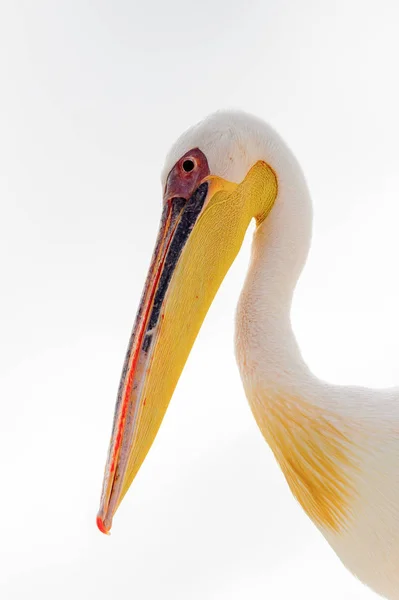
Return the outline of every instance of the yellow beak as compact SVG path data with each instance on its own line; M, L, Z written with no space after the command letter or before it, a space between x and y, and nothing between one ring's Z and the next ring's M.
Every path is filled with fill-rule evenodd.
M240 249L246 230L252 217L261 222L271 209L277 193L277 182L274 172L264 162L258 161L239 185L213 176L208 176L201 182L188 201L178 198L171 199L165 204L158 238L129 345L120 383L97 523L100 530L105 533L109 532L114 514L137 473L153 442L188 356L207 312L222 281Z

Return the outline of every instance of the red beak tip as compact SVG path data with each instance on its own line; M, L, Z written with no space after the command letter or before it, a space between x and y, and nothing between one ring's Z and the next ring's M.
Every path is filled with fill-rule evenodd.
M96 521L97 526L100 531L101 532L107 535L110 535L110 533L109 529L106 528L103 519L99 516L97 516Z

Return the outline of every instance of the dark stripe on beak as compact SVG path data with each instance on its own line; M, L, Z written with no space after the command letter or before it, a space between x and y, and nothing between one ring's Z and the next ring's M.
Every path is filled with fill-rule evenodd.
M158 322L161 308L169 283L179 258L191 232L203 207L207 195L208 187L208 182L201 184L187 203L169 248L155 297L153 307L149 321L148 330L152 330Z

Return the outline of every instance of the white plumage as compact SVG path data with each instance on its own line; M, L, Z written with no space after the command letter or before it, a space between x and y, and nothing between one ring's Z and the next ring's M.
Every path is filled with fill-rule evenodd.
M380 390L357 387L334 386L321 381L312 374L304 362L291 327L290 310L294 288L306 259L310 244L312 219L311 202L304 176L294 156L275 131L261 120L241 112L218 112L192 128L180 137L169 153L163 173L163 185L172 166L190 149L197 147L207 156L211 174L236 182L242 181L251 167L259 160L265 161L276 173L279 192L270 214L258 227L254 235L250 267L238 306L236 328L236 355L247 397L258 424L280 463L292 491L348 569L377 592L393 600L399 600L399 389Z

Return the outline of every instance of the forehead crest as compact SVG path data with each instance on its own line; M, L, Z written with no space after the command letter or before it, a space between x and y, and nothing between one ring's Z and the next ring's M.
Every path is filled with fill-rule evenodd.
M243 129L242 124L243 114L231 112L218 112L208 117L182 134L172 147L167 157L162 174L162 185L164 186L169 173L175 164L191 149L198 148L205 156L209 165L210 173L230 180L239 182L244 178L247 171L252 165L248 165L246 160L246 150L251 138Z

